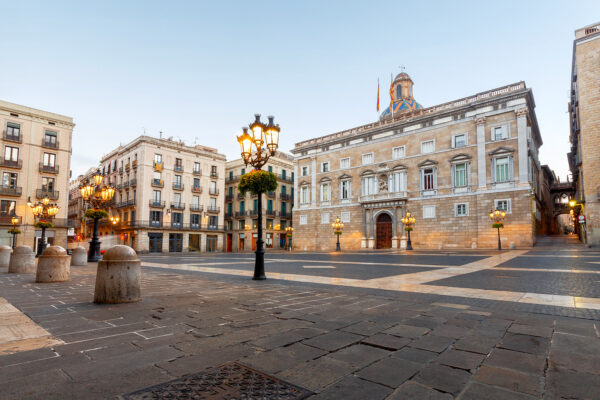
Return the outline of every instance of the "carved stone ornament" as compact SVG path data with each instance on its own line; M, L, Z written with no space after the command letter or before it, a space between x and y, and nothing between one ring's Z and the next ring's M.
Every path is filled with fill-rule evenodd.
M485 124L486 119L485 117L481 117L476 119L476 125L481 125Z
M379 192L387 192L388 190L387 175L383 174L379 176Z
M523 116L527 116L529 112L527 108L521 108L515 111L517 117Z

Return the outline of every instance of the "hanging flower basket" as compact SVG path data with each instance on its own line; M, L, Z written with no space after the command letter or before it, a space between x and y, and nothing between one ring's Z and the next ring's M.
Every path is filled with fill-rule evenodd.
M12 228L8 230L8 233L11 234L17 234L17 235L22 233L19 229L15 228Z
M342 233L342 231L334 231L334 234L337 235L341 235Z
M413 230L413 227L405 227L404 230L408 232Z
M97 219L107 218L109 216L107 211L100 209L88 209L85 213L84 215L86 218Z
M276 190L278 185L276 175L271 172L259 170L252 170L252 171L243 175L242 176L238 185L238 189L240 194L244 195L248 192L254 195Z
M39 221L34 224L34 225L36 228L40 228L44 229L53 228L53 224L51 222L47 221Z
M497 229L499 228L503 228L504 224L503 226L503 223L497 222L499 223L494 223L493 226L493 228Z

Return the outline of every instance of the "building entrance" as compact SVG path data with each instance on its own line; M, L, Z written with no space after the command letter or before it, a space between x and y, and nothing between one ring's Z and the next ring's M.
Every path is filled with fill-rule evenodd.
M376 248L378 249L391 248L392 242L392 219L390 215L386 213L382 213L377 217L376 226Z

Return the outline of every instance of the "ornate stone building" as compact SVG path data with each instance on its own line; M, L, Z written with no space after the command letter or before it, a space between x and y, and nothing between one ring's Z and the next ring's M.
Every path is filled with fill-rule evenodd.
M501 209L507 212L502 238L503 246L529 247L535 243L536 221L541 220L540 173L538 150L542 143L534 110L535 105L532 92L523 81L436 106L424 108L413 98L413 82L406 73L400 73L390 86L391 103L381 114L379 121L298 143L292 152L295 156L294 247L299 250L331 250L335 248L335 238L330 224L339 216L345 224L341 238L342 249L405 247L405 231L400 219L409 210L417 219L411 234L414 248L491 248L497 245L497 234L489 219L490 209Z

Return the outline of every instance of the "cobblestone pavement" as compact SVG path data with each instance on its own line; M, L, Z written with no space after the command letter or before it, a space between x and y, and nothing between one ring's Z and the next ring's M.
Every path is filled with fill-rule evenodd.
M0 296L51 335L54 342L46 347L0 355L0 399L81 399L114 398L120 395L234 361L314 392L313 399L594 399L600 392L600 323L596 310L423 293L277 280L257 282L241 276L152 267L143 269L143 300L137 303L114 305L92 304L95 266L73 267L70 283L36 284L32 275L7 274L0 269ZM367 257L382 263L415 264L416 271L439 271L436 266L461 265L483 260L491 254L467 255L412 255L409 263L394 254L346 255L337 259L349 263ZM343 264L327 263L337 268L302 268L309 256L270 254L271 259L302 259L294 268L312 276L326 270L345 275ZM252 269L252 264L241 264L248 255L238 255L228 260L233 268ZM543 268L534 251L523 254L516 259L532 260ZM224 262L226 256L196 258L206 263ZM578 257L597 261L596 252L580 252ZM170 258L169 263L190 263L190 257ZM543 281L554 272L540 271L538 277ZM439 257L450 259L448 263L433 262ZM490 289L495 280L480 283ZM275 262L267 263L267 275Z

